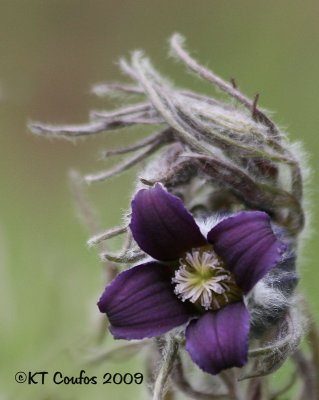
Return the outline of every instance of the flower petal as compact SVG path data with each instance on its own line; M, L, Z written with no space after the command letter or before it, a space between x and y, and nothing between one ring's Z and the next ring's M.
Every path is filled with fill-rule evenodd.
M144 251L156 259L165 261L176 260L186 251L192 248L205 245L207 242L192 216L187 210L180 199L166 191L160 184L156 184L152 189L143 189L138 192L132 202L132 217L130 227L134 238L140 247Z
M98 303L98 307L102 313L106 313L111 325L110 329L113 335L117 339L139 339L150 337L157 336L187 322L193 313L189 307L180 300L174 293L174 288L171 282L172 276L172 272L169 266L160 264L156 262L148 262L134 267L121 273L107 286Z
M243 302L238 302L229 305L214 312L207 312L197 320L191 321L186 330L186 349L195 363L204 371L213 374L218 374L221 370L233 367L241 367L247 362L248 352L249 322L249 314Z
M246 293L275 266L280 262L282 253L286 250L285 244L279 241L272 230L268 214L260 211L245 211L236 214L223 220L208 233L208 241L213 245L216 252L225 262L226 266L234 275L238 286Z

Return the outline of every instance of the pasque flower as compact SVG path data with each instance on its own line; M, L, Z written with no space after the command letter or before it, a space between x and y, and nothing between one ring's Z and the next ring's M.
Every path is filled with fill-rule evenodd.
M311 322L309 338L310 355L297 347L306 331L309 311L299 293L295 293L298 277L297 265L299 235L305 224L303 201L304 156L287 138L258 103L258 94L252 100L242 92L235 81L228 82L201 64L186 50L183 38L177 33L170 40L170 52L198 77L202 78L229 96L233 101L227 102L172 85L157 72L141 51L134 51L130 60L121 59L119 64L122 71L131 80L131 84L111 83L94 86L94 93L100 96L139 95L143 100L112 110L91 112L89 123L59 126L36 123L30 125L33 133L55 137L76 139L130 126L154 125L156 130L133 144L103 151L103 157L132 154L110 168L83 177L89 183L105 181L143 161L145 167L138 173L137 189L143 183L150 188L137 191L132 203L131 233L126 225L99 232L88 240L89 247L125 233L124 247L117 253L103 252L100 257L105 263L108 284L98 303L101 312L107 314L111 331L116 339L140 339L165 335L156 341L158 348L148 347L148 375L156 377L153 388L153 400L160 400L170 396L168 378L175 382L175 388L191 398L257 398L261 392L269 399L276 396L265 377L278 369L291 355L301 382L300 399L318 399L315 369L319 367L315 356L318 352L318 333ZM200 375L189 373L186 361L179 353L184 344L192 360L204 371L214 375L227 368L244 366L249 355L250 361L243 370L216 377L206 376L207 381L213 384L207 392L201 392L195 383ZM82 189L82 177L73 171L71 175L73 192L80 215L91 231L99 225ZM137 352L143 343L123 343L118 350L122 353L126 347ZM140 264L119 273L119 264L136 263ZM258 378L253 384L237 384L237 379ZM283 395L295 380L297 372L279 392ZM179 193L190 212L174 194ZM147 157L158 153L149 163ZM248 211L233 212L240 208Z
M274 267L278 264L286 247L275 235L271 227L270 218L266 213L259 211L243 211L225 217L212 228L205 238L193 217L184 206L181 200L164 189L159 183L152 188L139 190L132 202L132 215L130 227L134 238L142 250L155 259L136 266L121 273L107 286L98 303L100 311L107 314L113 336L118 339L141 339L160 335L186 323L186 348L194 362L204 371L214 374L225 368L243 366L247 361L249 333L250 329L249 314L245 304L245 295Z

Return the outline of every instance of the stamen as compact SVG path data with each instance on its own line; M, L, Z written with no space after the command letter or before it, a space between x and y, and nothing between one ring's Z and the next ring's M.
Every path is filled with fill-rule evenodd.
M237 301L242 297L241 290L238 288L230 271L224 268L223 263L212 249L201 248L195 249L190 253L186 253L185 257L180 260L180 267L176 272L172 282L176 284L175 288L175 292L182 301L189 301L198 304L206 309L211 309L216 310L232 302Z

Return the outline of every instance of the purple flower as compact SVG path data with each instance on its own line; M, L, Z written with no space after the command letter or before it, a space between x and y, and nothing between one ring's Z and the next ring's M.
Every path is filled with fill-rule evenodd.
M98 303L100 311L107 314L113 336L118 339L141 339L160 335L186 323L186 349L195 363L204 371L215 374L226 368L243 366L247 361L250 325L249 314L244 301L244 296L275 266L279 263L286 247L275 235L271 227L270 218L266 213L259 211L241 211L223 219L212 228L205 238L193 217L186 209L180 199L163 189L159 183L152 188L140 190L132 201L132 217L130 227L134 238L142 250L155 259L136 266L121 273L107 286Z

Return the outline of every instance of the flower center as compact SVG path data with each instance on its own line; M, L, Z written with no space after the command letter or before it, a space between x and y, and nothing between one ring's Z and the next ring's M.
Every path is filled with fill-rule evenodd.
M230 303L240 300L242 296L242 292L236 284L233 276L230 271L224 268L224 264L211 247L208 251L206 247L193 250L185 255L180 261L180 266L171 282L176 283L175 292L182 301L188 300L207 309L217 310Z

